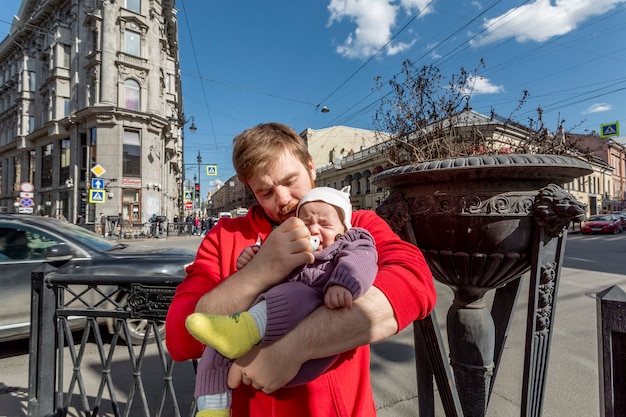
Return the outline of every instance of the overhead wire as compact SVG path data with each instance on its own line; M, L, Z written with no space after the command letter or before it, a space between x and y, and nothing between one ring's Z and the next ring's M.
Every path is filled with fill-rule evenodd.
M184 0L181 0L181 3L190 40L191 47L198 74L200 75L201 73L196 51L194 39L189 26L189 20L187 14ZM208 102L206 91L203 83L201 82L201 86L204 100L209 122L210 128L212 133L216 148L218 148L217 138L216 137L210 109Z

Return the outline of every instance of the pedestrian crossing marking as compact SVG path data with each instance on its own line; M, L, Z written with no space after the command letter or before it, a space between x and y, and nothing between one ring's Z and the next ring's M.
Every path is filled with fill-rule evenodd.
M206 172L207 176L217 176L218 174L218 166L216 165L207 165L206 168Z
M105 199L104 198L104 190L94 189L90 189L89 192L89 203L104 203Z
M619 122L614 122L612 123L603 124L601 125L601 129L600 138L604 138L612 136L619 136Z

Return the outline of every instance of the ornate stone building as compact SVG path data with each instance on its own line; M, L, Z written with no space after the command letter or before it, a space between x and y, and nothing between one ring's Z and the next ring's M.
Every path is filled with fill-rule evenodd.
M316 186L327 186L339 189L347 185L351 185L351 201L354 209L375 209L386 197L389 191L371 182L374 175L390 167L389 162L384 158L382 148L387 145L383 142L349 154L326 164L317 164L317 173ZM597 158L589 161L595 171L584 177L579 178L567 184L560 184L579 201L587 204L587 214L596 214L605 210L606 203L604 197L610 187L610 182L606 179L612 175L613 168ZM469 116L474 124L480 127L482 132L496 142L505 143L523 138L527 133L520 127L506 124L471 110Z
M80 213L89 221L94 221L100 212L112 216L122 213L125 219L134 223L146 222L153 213L171 218L181 209L183 127L186 122L183 112L178 59L178 35L174 0L24 0L14 21L10 33L0 44L0 211L54 215L63 214L72 222ZM33 191L24 193L24 186L33 185Z

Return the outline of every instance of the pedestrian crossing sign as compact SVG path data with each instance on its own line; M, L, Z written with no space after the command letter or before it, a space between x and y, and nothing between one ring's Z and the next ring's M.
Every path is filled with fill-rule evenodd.
M619 121L618 123L617 121L612 123L602 124L601 127L600 137L603 138L614 136L619 136Z
M216 165L207 165L206 168L206 172L207 176L217 176L218 174L218 166Z
M184 193L184 201L186 202L193 201L194 199L194 191L192 190L185 190Z
M104 197L105 191L100 189L90 189L89 192L89 203L102 203L106 202Z

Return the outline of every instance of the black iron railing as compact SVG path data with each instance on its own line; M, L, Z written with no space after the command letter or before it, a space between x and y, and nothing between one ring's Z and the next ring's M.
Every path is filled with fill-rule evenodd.
M163 339L164 318L180 278L139 276L122 277L65 275L56 273L53 267L47 265L32 274L32 295L28 415L32 417L68 416L192 416L195 411L193 396L195 362L174 363L166 350ZM137 341L138 328L144 337Z

